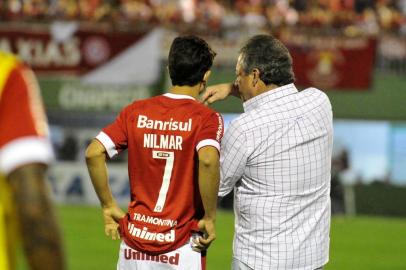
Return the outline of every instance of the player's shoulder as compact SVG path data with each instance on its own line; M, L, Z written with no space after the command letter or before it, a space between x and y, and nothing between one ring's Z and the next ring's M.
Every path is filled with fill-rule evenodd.
M24 66L23 62L16 56L10 53L3 51L0 50L0 72L2 76L1 77L7 78L9 73L16 69L23 68Z
M138 99L133 101L122 109L121 112L129 113L138 110L143 111L152 109L151 108L151 104L157 103L159 99L159 96L153 96L155 97L151 97L143 99Z
M20 61L17 56L11 53L4 51L0 50L0 62L10 61L15 62L20 62Z
M172 106L169 104L171 100L166 99L164 95L156 96L144 99L136 100L131 103L122 109L121 112L126 114L130 114L137 111L140 112L147 112L153 110L159 109L163 106ZM219 113L213 109L205 105L204 105L197 101L192 99L182 101L182 106L188 106L182 108L186 109L185 108L189 111L193 111L193 115L198 115L203 118L207 118L214 115L221 117ZM179 102L179 99L174 99L173 102ZM174 103L174 106L180 105L178 103Z
M196 102L198 107L201 111L197 112L201 115L203 115L203 119L207 119L209 121L213 121L217 123L217 122L221 125L223 125L224 121L223 120L223 116L218 112L212 108L209 107L198 102Z
M218 114L218 112L212 108L197 101L193 101L195 102L193 103L197 110L201 111L202 112L210 115L213 114Z
M211 108L206 105L202 104L202 103L195 99L184 99L185 103L182 103L186 106L189 111L193 111L195 115L199 115L203 117L209 116L211 115L215 115L219 114L218 112Z
M16 56L10 53L0 51L0 96L13 95L17 93L21 94L26 92L39 91L38 86L36 79L32 70L28 67Z
M0 71L3 73L7 71L9 71L8 72L17 68L23 68L25 67L22 61L15 55L11 53L0 50Z

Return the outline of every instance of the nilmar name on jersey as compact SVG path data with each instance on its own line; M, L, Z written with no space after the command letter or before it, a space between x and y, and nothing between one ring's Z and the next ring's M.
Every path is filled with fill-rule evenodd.
M190 132L192 128L192 120L190 117L187 122L176 121L171 118L170 121L153 120L144 115L139 115L137 122L137 128L141 128L154 130L171 131L179 131ZM177 150L182 150L182 144L183 140L181 136L146 133L144 135L144 148L164 149Z

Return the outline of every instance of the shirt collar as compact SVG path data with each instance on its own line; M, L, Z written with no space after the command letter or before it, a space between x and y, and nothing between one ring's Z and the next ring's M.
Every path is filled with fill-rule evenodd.
M176 99L190 99L195 100L195 98L191 96L179 94L167 93L163 94L163 96L165 96L169 98Z
M278 99L291 94L297 93L298 91L294 84L292 82L291 84L285 85L265 92L248 100L243 103L244 110L245 112L250 111L264 104Z

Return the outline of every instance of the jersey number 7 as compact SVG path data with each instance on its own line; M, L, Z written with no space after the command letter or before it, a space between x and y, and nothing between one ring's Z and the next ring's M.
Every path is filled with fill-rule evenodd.
M169 188L171 176L173 168L174 160L174 152L158 151L153 150L152 155L155 160L156 159L165 159L166 163L164 171L162 184L159 193L158 199L154 209L154 212L162 212L166 199L167 193Z

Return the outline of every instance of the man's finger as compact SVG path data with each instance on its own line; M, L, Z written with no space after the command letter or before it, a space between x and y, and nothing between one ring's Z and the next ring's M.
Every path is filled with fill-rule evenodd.
M213 95L211 96L207 99L208 104L212 104L213 103L217 100L219 99L215 96L217 95Z
M211 96L202 96L200 99L201 103L207 104L208 100L210 97Z
M198 238L192 240L194 245L194 246L199 247L203 247L203 246L200 242Z
M202 98L201 101L204 105L209 105L216 101L215 95L212 95L205 98Z
M208 97L212 95L214 91L212 91L214 90L210 88L212 87L207 87L205 91L203 93L203 97L207 98Z
M202 94L201 99L202 102L206 102L209 98L215 94L215 91L210 89L206 89L206 91Z
M206 247L207 247L214 241L216 237L213 235L209 235L207 239L206 239L202 237L201 237L198 239L200 244L201 244Z
M206 249L207 249L207 247L203 245L199 242L199 239L193 239L192 242L192 250L197 251L195 252L200 252Z
M113 240L117 240L120 239L119 234L117 229L111 229L111 233L112 237Z

